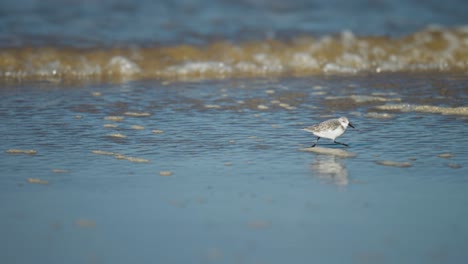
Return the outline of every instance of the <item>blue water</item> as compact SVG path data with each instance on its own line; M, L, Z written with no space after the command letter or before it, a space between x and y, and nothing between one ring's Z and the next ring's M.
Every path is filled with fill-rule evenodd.
M466 106L468 98L466 73L405 73L344 76L323 75L300 78L230 79L214 81L174 82L154 80L70 83L48 75L36 82L19 79L3 80L0 84L0 263L272 263L463 263L468 257L468 183L467 116L433 113L380 111L375 107L389 103L451 107ZM348 30L359 36L382 36L401 37L433 25L452 27L468 25L468 1L285 1L275 0L215 1L21 0L2 0L0 4L0 45L5 67L0 72L34 72L34 67L67 70L68 60L81 57L63 52L54 57L45 52L36 59L33 52L25 51L25 64L5 47L59 46L108 48L190 44L202 46L221 40L236 42L271 39L288 40L300 35L317 36L338 34ZM322 138L318 146L345 150L358 154L353 159L299 151L315 142L315 137L299 129L341 114L347 116L358 130L349 129L339 140L350 145L347 149ZM109 151L127 156L148 159L149 163L135 163L110 156L93 154L93 150ZM401 100L396 102L351 102L352 95L376 96ZM378 165L382 161L411 162L411 167L403 168ZM36 149L36 155L6 153L10 149ZM125 112L149 112L147 117L126 117ZM390 114L390 118L372 118L368 113ZM109 116L124 116L122 122L104 120ZM49 184L32 184L28 179L39 179ZM111 138L110 133L122 133L126 138ZM160 171L172 171L172 176L160 176ZM290 108L286 109L274 101L286 102ZM143 126L142 130L133 129L133 125ZM103 127L113 123L117 128Z
M392 36L400 36L421 30L429 25L454 26L466 25L468 21L466 14L468 2L460 0L440 1L370 1L366 0L350 1L341 0L305 1L288 1L276 0L270 1L254 0L250 1L210 0L186 1L152 1L92 0L79 1L35 0L5 0L0 3L0 46L58 45L75 46L81 47L100 46L174 44L174 43L205 44L217 39L236 41L261 40L268 38L288 38L302 34L313 35L333 34L349 30L359 35Z
M369 94L373 92L387 93L407 103L428 101L417 94L434 94L442 86L447 91L443 101L448 104L466 101L467 92L460 88L467 81L461 76L431 75L385 75L377 77L322 77L294 79L233 80L164 84L154 81L142 81L117 84L87 84L70 86L42 83L7 85L1 90L0 121L0 168L0 234L0 259L6 263L284 263L461 263L468 257L466 250L468 231L468 177L466 141L466 117L414 112L396 113L389 119L366 118L366 113L382 103L368 103L355 106L327 105L325 97L330 95ZM344 149L359 155L354 158L342 158L300 151L316 139L299 128L336 115L347 115L359 130L348 130L339 140L351 144L347 149L324 139L319 142L322 147ZM150 163L134 163L109 156L92 154L91 150L104 150L147 159ZM412 163L412 167L402 168L377 165L378 159ZM12 148L37 150L37 155L9 154L4 151ZM296 109L275 108L271 101L278 99L293 105ZM123 115L127 111L151 113L149 117L132 117ZM113 122L103 119L110 115L125 116L123 122ZM28 177L49 181L47 185L27 183ZM109 133L126 134L126 139L111 139ZM271 107L265 111L254 108L260 103ZM172 176L160 176L159 171L172 171ZM65 169L68 173L53 173L53 169ZM130 129L132 125L144 126L143 130ZM451 153L451 158L437 157L443 153ZM164 134L152 134L153 129L163 130ZM117 124L117 128L104 128L109 123ZM216 104L220 108L206 108Z

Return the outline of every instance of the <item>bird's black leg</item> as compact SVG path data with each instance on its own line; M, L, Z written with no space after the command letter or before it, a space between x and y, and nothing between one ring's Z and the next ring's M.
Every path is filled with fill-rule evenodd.
M348 147L348 144L343 143L335 141L334 142L334 143L343 145L347 147Z
M315 147L318 142L320 138L319 136L316 141L311 147Z

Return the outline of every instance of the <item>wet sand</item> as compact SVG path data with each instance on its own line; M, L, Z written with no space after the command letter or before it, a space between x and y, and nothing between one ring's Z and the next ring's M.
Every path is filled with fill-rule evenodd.
M445 74L382 74L378 75L328 76L301 78L177 82L165 83L155 80L111 84L95 83L68 86L54 83L5 84L0 90L0 127L1 207L2 259L15 259L19 263L43 262L55 263L64 258L69 263L126 263L130 262L187 263L458 263L468 257L465 249L468 226L467 195L468 179L466 139L468 115L465 111L468 94L465 76ZM300 128L344 114L358 129L348 129L339 141L349 144L348 149L323 138L315 149L308 148L316 139ZM126 249L116 253L115 248Z

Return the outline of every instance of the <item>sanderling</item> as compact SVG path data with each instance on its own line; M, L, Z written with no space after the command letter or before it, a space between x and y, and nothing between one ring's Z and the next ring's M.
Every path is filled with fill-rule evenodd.
M348 145L344 143L338 142L335 139L343 134L347 130L348 125L354 128L354 126L350 123L346 117L341 117L336 119L330 119L315 125L310 126L303 129L304 130L313 133L317 138L316 142L310 147L315 147L321 137L331 139L336 143L341 145L348 146Z

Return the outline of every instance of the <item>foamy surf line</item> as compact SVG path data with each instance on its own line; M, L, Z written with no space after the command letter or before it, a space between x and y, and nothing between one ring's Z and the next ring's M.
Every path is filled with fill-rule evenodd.
M361 37L347 31L337 35L317 38L304 36L287 41L273 40L236 44L225 42L216 42L206 46L197 46L183 45L164 47L101 48L85 49L66 47L25 47L0 49L0 78L21 80L34 79L63 79L67 80L80 79L141 79L146 78L169 79L216 79L242 77L289 76L302 76L322 74L349 74L391 72L424 72L428 71L451 72L466 72L468 68L468 26L448 29L432 27L401 38L373 37Z

